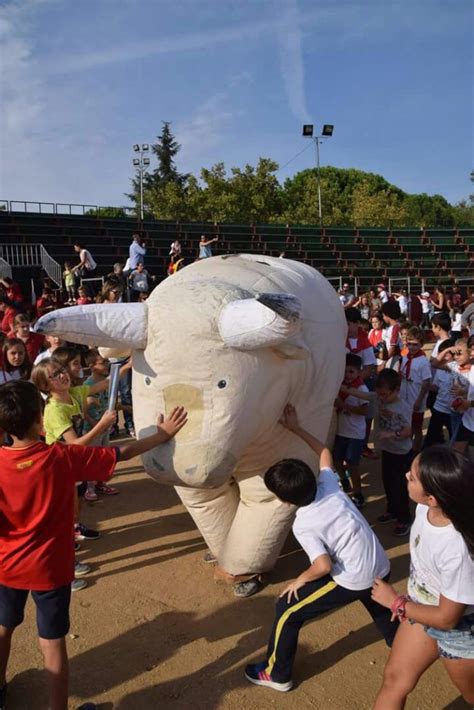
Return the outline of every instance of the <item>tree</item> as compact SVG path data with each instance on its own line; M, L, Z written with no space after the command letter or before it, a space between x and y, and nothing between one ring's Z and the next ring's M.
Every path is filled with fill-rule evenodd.
M371 186L369 182L361 182L354 190L352 196L352 222L353 226L377 227L400 227L405 225L406 213L403 202L397 194L389 189L385 189L377 191Z

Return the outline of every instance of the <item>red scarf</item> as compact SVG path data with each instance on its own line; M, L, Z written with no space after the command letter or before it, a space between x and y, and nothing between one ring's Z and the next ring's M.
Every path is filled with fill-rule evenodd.
M420 357L425 357L425 353L421 349L412 354L409 352L406 357L407 359L404 365L403 369L403 373L408 381L411 370L411 364L413 359Z
M348 387L352 389L357 389L361 386L365 384L361 377L359 375L356 379L349 383L343 380L343 384ZM339 392L338 397L343 401L345 401L349 395L350 394L340 391Z
M372 347L370 342L368 336L367 332L363 329L359 327L357 335L357 342L355 348L352 348L350 344L350 340L349 336L346 340L346 348L352 353L358 353L362 351Z

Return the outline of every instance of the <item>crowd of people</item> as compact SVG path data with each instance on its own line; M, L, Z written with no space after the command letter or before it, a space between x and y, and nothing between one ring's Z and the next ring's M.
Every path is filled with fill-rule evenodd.
M469 703L474 703L474 536L472 456L474 445L474 301L454 287L448 295L438 288L429 298L434 309L428 321L412 322L409 296L403 292L389 296L383 284L356 299L345 284L340 295L347 322L345 376L334 404L337 423L332 451L299 426L297 413L289 403L281 423L306 442L321 458L319 475L297 459L282 460L265 473L266 487L281 500L298 507L293 532L310 559L310 566L285 587L279 599L265 661L248 665L244 673L250 682L280 691L290 690L299 630L305 621L357 600L363 603L391 650L375 709L399 709L425 669L440 655L453 682ZM51 710L67 709L67 660L65 637L69 631L69 595L85 587L89 566L74 557L84 539L95 540L100 533L86 524L84 500L90 503L119 494L118 489L108 484L117 462L137 455L165 442L187 423L183 407L157 422L157 433L138 441L134 439L130 362L123 362L120 375L120 403L129 439L114 445L110 436L117 433L117 410L108 402L109 364L96 350L63 342L58 336L42 336L32 331L33 320L58 306L51 287L46 284L33 309L29 309L18 285L4 278L0 300L2 342L0 361L0 427L4 443L0 453L0 708L5 707L7 662L13 630L22 622L28 591L32 592L38 611L38 631L50 688ZM393 525L393 535L403 538L410 535L411 566L407 596L389 586L390 565L384 549L360 510L366 505L360 467L363 456L378 462L387 506L374 525ZM123 300L142 301L152 282L145 268L146 247L140 235L134 236L127 265L115 264L96 300L113 305ZM66 264L64 276L68 304L86 305L91 299L75 278L79 268ZM80 270L89 258L79 244ZM173 260L182 255L174 242ZM434 343L430 353L424 348L428 339Z

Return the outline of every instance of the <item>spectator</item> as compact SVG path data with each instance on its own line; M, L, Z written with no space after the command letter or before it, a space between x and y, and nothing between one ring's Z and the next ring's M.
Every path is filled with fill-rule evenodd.
M38 318L47 313L55 309L56 305L54 297L53 292L50 288L44 287L40 298L36 302L36 314Z
M450 336L456 339L461 337L462 327L462 311L460 306L454 306L452 310L452 318Z
M122 293L122 297L127 291L127 279L124 273L124 268L122 263L116 262L113 266L113 271L107 275L107 281L116 284L120 289Z
M121 287L113 280L109 280L105 282L105 283L100 294L97 299L99 303L107 303L114 304L119 303L122 297L123 293Z
M450 312L451 317L453 318L453 312L456 307L461 308L463 299L459 286L455 283L452 287L451 294L447 298L447 302L448 308Z
M408 330L407 341L408 355L402 358L400 369L401 382L400 389L400 399L408 404L412 412L413 452L417 453L421 450L422 440L422 430L424 414L426 408L428 392L430 388L432 374L430 364L422 348L424 336L421 328L414 326Z
M43 360L52 356L55 350L63 345L64 343L61 338L55 335L45 335L44 340L48 348L46 349L37 356L33 364L36 365Z
M67 304L72 305L75 303L76 289L75 279L75 275L70 262L65 262L64 266L63 277L65 287L68 298Z
M393 292L391 296L394 296L400 307L401 316L407 319L408 315L409 301L407 291L404 289L397 293Z
M4 342L2 350L2 370L0 370L0 385L12 380L22 379L23 380L28 380L31 372L31 364L28 357L24 343L17 338L9 338Z
M179 241L180 240L175 240L171 243L170 248L169 255L171 258L171 262L173 263L181 257L181 251L182 253L181 245Z
M439 286L435 287L433 295L431 297L431 302L434 309L434 314L440 313L448 310L447 300L444 287Z
M86 305L90 303L91 303L91 299L88 294L86 287L82 286L80 286L77 291L77 295L76 304L79 305Z
M18 314L14 319L13 326L13 330L9 337L14 337L21 340L25 345L29 360L32 364L38 355L44 342L44 338L41 334L32 332L30 328L30 321L26 315L22 314Z
M339 292L339 299L344 309L351 307L355 301L355 296L350 292L350 288L349 283L344 283L342 288Z
M348 307L345 312L348 329L346 343L346 353L350 353L358 355L361 360L361 371L360 376L364 382L369 379L375 376L376 359L366 331L360 327L360 313L358 309L354 307Z
M97 265L89 250L85 248L84 244L80 242L74 242L74 251L79 254L80 263L73 267L72 269L78 278L85 278L92 275L95 270Z
M369 297L371 309L371 315L379 314L381 310L382 306L382 302L374 288L369 289Z
M432 309L432 306L429 292L425 291L420 295L416 295L421 304L422 310L422 315L421 324L420 324L422 328L427 329L430 327L430 317Z
M452 389L455 379L454 372L448 369L437 367L434 370L430 391L435 393L431 415L426 436L425 437L423 448L438 444L444 444L444 440L443 427L447 428L450 440L453 432L452 423L452 414L456 412L452 407L453 398ZM439 344L438 354L444 354L443 364L446 365L450 362L454 362L452 353L452 349L455 345L455 340L448 339Z
M201 235L199 246L199 254L198 258L201 259L205 258L212 257L212 253L211 244L218 241L218 237L217 236L208 240L205 235Z
M470 336L474 335L474 303L470 303L465 309L463 313L461 318L461 322L464 327L468 329Z
M10 277L4 277L6 278L0 279L0 283L4 289L6 298L10 306L12 306L16 309L19 310L22 306L24 299L21 289L18 283L14 282Z
M144 267L143 263L139 263L136 269L131 272L129 276L130 294L130 300L134 302L138 301L139 293L149 293L152 285L152 278L148 271Z
M6 297L0 297L0 330L7 336L13 328L14 319L17 314L16 309L11 305L9 303Z
M127 266L126 271L134 271L137 267L139 263L144 265L146 252L145 240L139 233L133 234L132 242L129 247L129 257Z
M382 307L389 300L385 285L381 283L376 286L378 287L377 288L378 296L382 304Z
M383 303L382 309L383 319L386 326L382 338L385 346L384 351L384 359L389 361L399 356L402 345L400 335L400 326L398 321L400 317L400 308L398 303L394 301Z
M358 309L360 313L361 319L368 321L370 319L371 311L370 297L369 293L365 293L352 305Z

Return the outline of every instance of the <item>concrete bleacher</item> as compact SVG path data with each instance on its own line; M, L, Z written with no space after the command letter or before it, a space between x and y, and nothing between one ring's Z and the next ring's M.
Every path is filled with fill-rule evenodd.
M42 243L52 258L62 266L65 261L78 261L72 247L75 240L80 240L89 248L98 264L98 276L110 272L115 261L126 262L132 233L139 231L147 238L146 268L160 280L166 276L170 243L176 239L180 239L186 263L191 263L198 255L200 234L219 237L219 241L213 245L213 254L248 252L278 256L283 250L287 257L302 261L318 269L329 278L359 279L359 288L365 288L381 280L410 276L412 286L419 287L424 279L434 283L449 283L458 278L472 277L474 265L474 229L356 229L345 227L324 227L305 225L248 225L197 223L180 223L156 220L145 220L141 226L132 218L115 219L85 215L47 214L6 211L0 211L0 244L25 244Z

